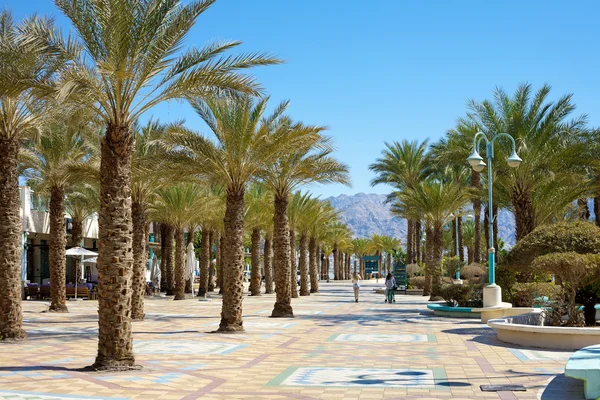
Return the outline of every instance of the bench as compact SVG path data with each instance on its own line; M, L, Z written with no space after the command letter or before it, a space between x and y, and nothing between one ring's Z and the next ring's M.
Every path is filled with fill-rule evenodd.
M84 286L79 286L81 287L77 287L77 297L80 298L90 298L90 293L88 288ZM75 287L67 287L66 290L66 298L75 297Z
M565 368L565 376L585 381L584 382L584 391L585 399L600 399L600 345L594 345L585 347L575 352L568 361Z
M39 298L42 299L46 299L51 297L51 289L49 285L43 285L41 286L40 287L39 294Z

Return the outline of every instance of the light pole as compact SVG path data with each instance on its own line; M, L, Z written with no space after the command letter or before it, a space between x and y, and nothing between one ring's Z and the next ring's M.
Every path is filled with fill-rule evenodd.
M519 166L522 160L516 153L516 145L513 137L506 133L499 133L490 138L482 132L478 132L474 137L473 142L473 150L467 160L476 172L482 172L487 165L488 169L488 197L489 227L489 246L488 255L489 285L483 289L483 307L493 307L501 304L501 290L499 286L495 284L495 251L493 243L493 225L494 219L492 203L492 163L494 156L494 144L497 139L504 137L510 139L512 146L512 154L506 159L509 166L515 168ZM486 148L487 164L483 161L483 159L479 153L480 143L485 140Z

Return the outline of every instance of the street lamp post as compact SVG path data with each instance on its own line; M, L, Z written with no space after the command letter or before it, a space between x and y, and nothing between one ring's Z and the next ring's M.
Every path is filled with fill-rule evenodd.
M495 251L493 239L493 225L494 219L492 203L492 163L494 156L494 144L497 139L504 137L510 139L512 146L512 154L506 159L509 166L515 168L519 166L522 160L516 153L516 145L513 137L506 133L499 133L490 138L482 132L478 132L474 137L473 142L473 150L467 160L476 172L482 172L487 165L488 169L488 197L489 227L489 246L488 255L489 285L484 288L483 295L483 307L492 307L500 305L501 301L501 289L495 282ZM480 143L485 140L486 150L487 164L483 160L479 153Z

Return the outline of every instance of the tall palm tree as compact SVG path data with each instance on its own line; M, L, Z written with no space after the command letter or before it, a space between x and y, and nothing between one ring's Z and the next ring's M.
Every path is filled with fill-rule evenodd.
M405 188L411 188L423 180L428 176L431 159L427 151L428 141L426 140L422 142L404 140L401 142L385 143L386 149L382 151L382 156L369 166L369 169L378 175L371 182L372 187L378 184L387 184L392 186L396 190L402 190ZM415 230L416 220L408 218L407 221L408 232L407 233L407 255L409 264L415 262L415 249L418 244L418 239L415 238Z
M172 147L173 158L183 175L193 175L202 176L210 182L222 184L226 192L226 202L223 237L223 303L219 332L243 332L242 309L243 296L244 220L244 197L246 186L264 166L274 163L276 159L298 147L304 138L296 132L274 128L275 123L287 107L287 103L280 104L270 116L263 118L268 98L259 99L256 103L250 96L238 96L231 98L222 98L210 99L205 102L193 102L195 109L214 134L216 138L216 143L196 133L183 131L171 136L168 144Z
M130 0L108 0L100 3L95 0L55 0L56 5L72 23L85 51L72 55L72 64L61 73L59 99L74 101L88 106L101 117L106 127L102 143L100 194L102 200L99 215L99 253L97 265L100 273L98 286L99 300L99 334L98 355L94 364L95 369L108 369L133 365L130 313L132 268L131 163L134 142L131 126L140 116L159 103L193 96L202 97L216 93L248 93L257 94L260 90L254 79L236 72L243 68L278 63L278 59L262 54L244 54L233 57L221 57L223 53L238 45L239 42L214 43L200 49L182 49L182 43L200 15L212 5L213 0L193 0L184 5L179 1L150 0L142 2Z
M371 253L379 256L379 276L385 275L385 269L383 261L383 253L385 249L384 239L383 235L376 234L372 234L372 235L369 239L369 244L368 248ZM408 215L410 214L405 214Z
M369 242L367 238L356 238L352 240L352 251L355 257L359 258L359 272L362 277L365 278L364 261L362 257L368 255L369 246Z
M437 165L441 167L464 165L464 161L472 151L473 139L476 133L480 131L479 125L469 117L459 118L456 128L447 131L446 137L431 146L431 151L432 157ZM481 173L469 168L470 178L470 183L473 195L472 202L474 218L474 244L472 257L474 262L480 263L481 259L481 219L482 203L481 180Z
M39 140L29 142L21 153L22 166L29 185L33 187L36 191L49 197L49 218L50 232L49 241L50 263L51 301L49 312L68 312L66 301L66 257L65 196L75 182L71 168L88 158L88 145L81 134L81 130L90 129L87 118L76 112L69 116L69 110L64 110L68 115L50 120L42 130Z
M288 212L289 196L297 187L310 183L327 183L334 182L348 184L349 180L347 167L331 156L333 150L330 138L321 135L324 127L307 125L292 122L289 118L284 117L277 121L276 131L288 132L301 139L295 148L286 154L282 154L274 163L265 164L259 172L259 177L273 193L274 199L274 266L277 298L271 317L293 317L293 311L291 306L290 273L290 258L291 250L288 219Z
M21 340L27 338L22 326L21 291L21 257L22 253L18 163L19 144L22 139L42 126L46 114L47 98L52 93L56 70L61 67L62 58L60 53L56 53L52 47L32 38L32 33L40 29L50 32L54 29L52 22L46 19L30 17L17 24L7 10L1 10L0 15L0 149L0 212L0 299L0 340Z
M502 132L508 133L516 140L519 154L526 161L518 168L510 168L504 163L497 162L494 166L498 177L507 190L515 216L517 241L529 233L539 224L547 222L559 212L564 213L565 208L578 199L587 197L594 191L585 173L585 167L591 163L586 150L588 146L585 115L570 119L575 109L571 95L562 96L555 102L549 102L550 86L544 85L534 93L530 84L521 84L512 97L499 87L494 92L494 101L470 102L470 117L481 127L482 131L491 135ZM500 142L496 154L510 154L509 143ZM549 204L553 205L551 210L543 209Z
M432 293L432 298L439 293L442 263L443 247L443 228L450 214L464 205L469 199L469 194L462 184L451 180L447 182L430 179L415 186L396 193L396 207L401 209L416 210L423 216L426 222L427 232L428 268L433 282Z

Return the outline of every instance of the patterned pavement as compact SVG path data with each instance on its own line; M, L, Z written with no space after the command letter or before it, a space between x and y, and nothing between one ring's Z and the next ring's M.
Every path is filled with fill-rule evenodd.
M0 343L0 399L197 399L480 399L583 399L583 389L580 381L565 378L562 372L570 353L506 345L496 340L492 330L477 321L435 317L427 310L425 298L418 296L397 296L395 305L385 304L382 295L375 295L373 289L382 285L371 282L362 285L360 302L355 304L350 283L320 283L321 293L293 300L295 319L268 319L275 296L246 297L244 302L246 334L224 335L209 333L218 325L221 301L215 294L211 303L190 298L176 303L167 297L146 300L146 320L134 323L134 349L140 370L123 373L82 373L79 369L94 362L97 343L97 301L69 302L70 314L44 314L48 302L24 302L25 327L30 339L21 343ZM520 384L526 386L526 392L481 392L480 384Z

